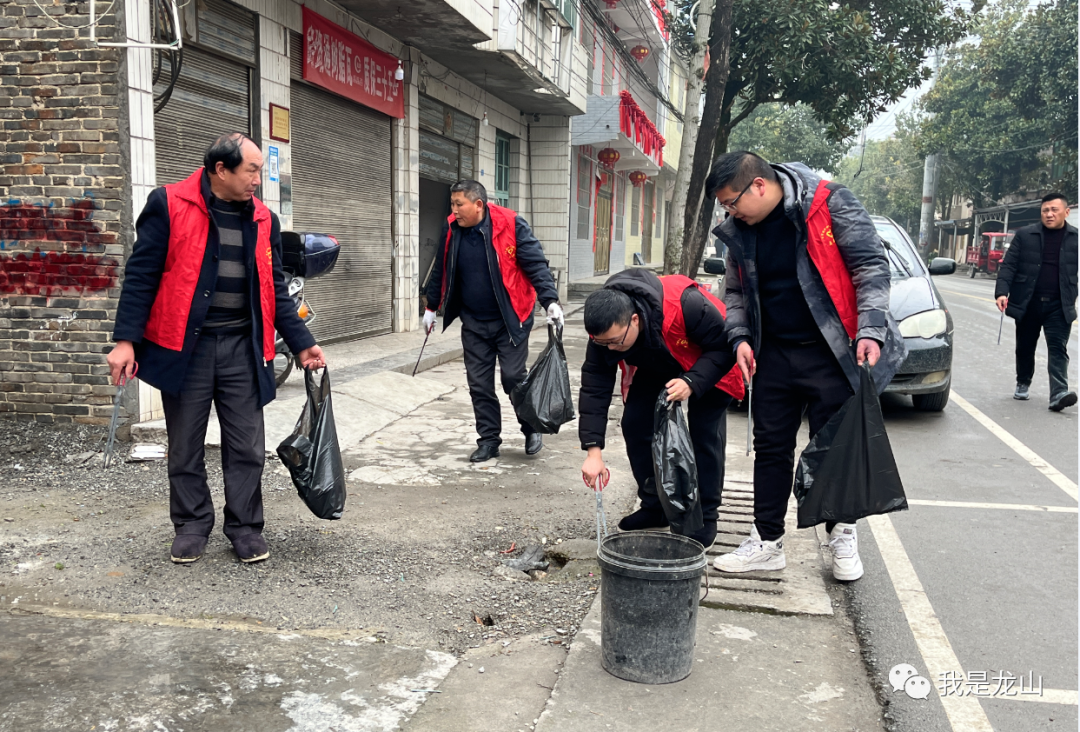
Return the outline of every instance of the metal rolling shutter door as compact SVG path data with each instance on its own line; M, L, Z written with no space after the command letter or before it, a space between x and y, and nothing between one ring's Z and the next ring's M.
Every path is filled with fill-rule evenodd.
M392 290L391 179L391 118L297 80L301 57L298 34L292 43L293 81L291 86L293 230L330 233L342 244L336 268L328 275L308 282L305 293L317 315L310 330L322 342L378 335L391 331Z
M168 103L154 118L157 183L162 185L185 179L201 164L206 149L222 132L235 131L251 134L250 67L241 62L185 43L179 78ZM200 42L224 53L247 59L252 67L255 62L255 16L236 5L211 0L200 5L198 22ZM171 74L168 57L163 56L163 66L155 93L163 91Z

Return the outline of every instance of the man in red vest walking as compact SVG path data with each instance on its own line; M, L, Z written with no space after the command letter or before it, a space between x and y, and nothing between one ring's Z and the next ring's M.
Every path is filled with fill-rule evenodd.
M216 519L205 470L204 443L211 404L215 405L221 428L225 498L224 529L242 563L258 562L270 556L263 531L261 478L264 462L264 428L262 408L276 396L273 367L275 328L304 367L324 367L323 353L295 311L281 265L282 257L279 220L255 195L264 158L256 144L240 132L220 136L204 155L204 165L184 181L153 190L136 224L137 241L127 262L113 336L116 345L107 357L114 382L133 375L137 361L139 378L161 390L169 444L170 511L176 534L170 551L173 563L191 563L201 558Z
M706 189L730 215L714 232L728 248L724 301L728 312L728 333L744 378L753 380L755 522L749 536L735 552L718 557L713 566L726 573L782 569L786 564L783 548L784 520L793 485L794 451L804 412L813 436L859 387L859 367L868 360L878 392L884 390L906 355L906 347L889 312L890 270L884 248L866 211L848 189L822 180L801 163L773 165L751 152L733 152L718 157L706 182ZM855 524L828 525L835 578L855 581L863 574Z
M619 529L626 531L668 527L655 483L651 449L654 427L654 410L659 395L666 389L669 400L687 401L689 432L693 443L704 526L688 536L708 548L715 539L723 484L726 434L726 410L733 398L743 397L742 377L734 367L735 358L725 333L724 306L687 277L676 275L662 278L645 269L629 269L614 275L585 301L584 324L590 337L582 370L579 403L579 438L587 456L581 470L586 483L598 490L606 470L603 459L608 413L618 371L622 370L623 415L621 425L630 464L637 485L641 508L620 520Z
M483 462L499 456L501 440L501 410L493 379L498 359L503 390L508 394L525 378L529 334L533 325L533 311L538 298L547 315L547 323L564 323L554 282L541 246L525 220L508 208L488 203L485 186L475 181L461 180L451 187L451 213L443 231L426 291L427 308L422 321L426 333L434 329L437 309L442 306L444 329L460 315L464 362L478 432L477 449L470 455L471 462ZM518 420L525 438L525 454L534 455L542 449L542 436L524 421Z

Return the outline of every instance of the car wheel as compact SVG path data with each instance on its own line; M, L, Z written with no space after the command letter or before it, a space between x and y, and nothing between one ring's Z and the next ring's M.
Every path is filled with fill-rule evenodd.
M931 412L940 412L945 408L949 400L950 392L950 388L947 388L941 392L926 394L918 394L912 395L913 404L916 410Z

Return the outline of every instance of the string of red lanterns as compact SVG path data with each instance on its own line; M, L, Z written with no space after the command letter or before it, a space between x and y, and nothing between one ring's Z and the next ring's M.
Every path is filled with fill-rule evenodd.
M663 148L666 142L652 121L636 103L629 91L623 90L620 94L620 131L638 144L646 155L652 157L655 153L658 164L662 167L663 163Z

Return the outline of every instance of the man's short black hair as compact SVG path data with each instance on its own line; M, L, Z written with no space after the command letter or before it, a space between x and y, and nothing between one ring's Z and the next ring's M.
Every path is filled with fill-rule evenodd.
M586 300L584 307L584 323L587 333L595 337L603 334L614 326L624 326L628 325L635 311L633 302L627 294L618 290L604 288L591 293Z
M460 180L451 186L450 190L451 194L459 192L464 193L468 200L475 203L478 199L486 205L488 201L486 189L481 183L473 180Z
M722 154L713 164L705 184L706 195L712 199L720 189L726 187L737 192L747 187L755 178L760 177L773 183L778 180L775 172L766 160L752 152L744 151L738 151Z
M243 162L242 145L243 141L251 139L245 134L240 132L230 132L222 135L208 148L204 156L204 167L208 173L215 173L217 162L222 162L226 170L233 171Z
M1059 199L1062 200L1066 207L1069 207L1069 202L1066 196L1059 192L1051 192L1042 197L1040 204Z

